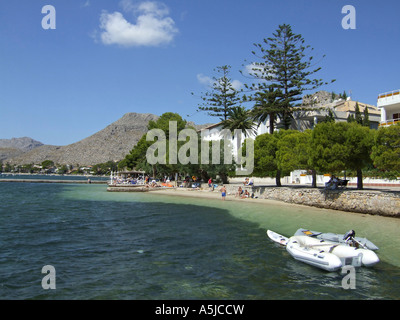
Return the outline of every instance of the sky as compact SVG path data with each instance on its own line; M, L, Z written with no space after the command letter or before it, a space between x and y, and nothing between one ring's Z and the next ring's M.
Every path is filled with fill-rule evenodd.
M400 54L400 2L396 0L216 0L176 0L154 1L128 0L0 0L0 139L8 139L28 136L45 144L63 146L79 141L97 132L129 112L160 114L167 112L177 112L185 119L199 124L219 122L217 118L198 111L202 93L207 92L210 79L218 74L214 71L218 66L231 65L230 78L239 89L252 81L239 72L254 60L254 44L263 42L282 24L290 24L294 33L302 35L306 44L315 49L311 52L321 69L314 77L328 81L336 79L334 83L319 88L331 92L344 93L360 102L376 105L378 94L399 89ZM343 10L346 5L353 5L354 11Z

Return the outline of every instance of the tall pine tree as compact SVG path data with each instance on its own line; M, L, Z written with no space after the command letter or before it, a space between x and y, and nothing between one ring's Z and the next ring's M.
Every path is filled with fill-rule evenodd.
M301 35L293 33L290 25L283 24L274 32L272 37L263 40L262 44L254 44L257 50L252 52L255 57L261 61L251 63L249 75L256 81L252 84L245 87L254 92L262 92L267 98L271 88L278 94L274 108L278 107L279 111L277 113L284 125L285 129L289 128L291 120L293 116L294 107L300 107L303 93L307 90L314 90L327 83L320 79L314 79L313 76L322 68L313 66L313 56L308 55L308 50L310 46L303 44L306 42ZM248 99L256 101L257 95L253 95Z
M241 99L239 95L239 91L235 89L229 76L231 66L227 65L217 67L215 71L222 76L217 77L215 76L211 79L213 80L212 85L210 90L202 94L201 99L204 101L198 107L198 111L207 111L210 116L219 117L221 121L227 120L229 113L233 108L237 106Z

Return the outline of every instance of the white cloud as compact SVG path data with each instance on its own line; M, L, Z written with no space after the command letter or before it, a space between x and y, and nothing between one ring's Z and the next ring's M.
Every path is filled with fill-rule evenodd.
M202 74L197 74L197 78L200 83L201 84L206 86L210 86L210 88L213 84L213 80L209 77Z
M205 75L200 73L201 74L197 74L197 78L200 84L207 86L212 87L214 83L214 80L208 76ZM233 80L232 82L231 80L231 84L233 88L233 89L238 90L243 86L243 83L238 80Z
M122 13L118 12L110 13L103 11L100 18L100 29L102 30L100 37L103 44L110 45L115 44L125 46L156 46L170 43L173 39L178 30L175 26L174 20L168 16L169 12L168 8L162 3L148 1L137 4L133 4L130 0L124 0L119 3L125 12L137 14L137 19L135 24L126 20Z
M232 83L231 82L233 88L238 91L243 85L243 83L238 80L233 80Z

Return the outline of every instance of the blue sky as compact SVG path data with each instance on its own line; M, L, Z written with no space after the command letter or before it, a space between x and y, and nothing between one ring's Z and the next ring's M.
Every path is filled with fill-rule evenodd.
M303 36L307 44L314 48L313 54L323 69L315 75L325 80L337 79L334 83L321 89L341 93L345 91L355 100L375 105L379 93L399 89L400 53L400 2L396 0L279 0L170 0L160 1L112 0L0 0L0 139L28 136L47 144L64 145L76 142L93 134L130 112L161 114L165 112L177 112L185 119L199 124L217 122L217 118L209 117L205 112L196 112L201 93L207 91L206 80L214 75L216 66L231 65L231 77L238 85L251 82L239 73L246 61L253 61L253 44L262 42L264 38L270 37L280 24L290 24L294 32ZM356 29L343 29L342 24L344 5L353 5L356 11ZM42 20L49 12L41 13L44 5L52 5L55 9L56 29L42 29Z

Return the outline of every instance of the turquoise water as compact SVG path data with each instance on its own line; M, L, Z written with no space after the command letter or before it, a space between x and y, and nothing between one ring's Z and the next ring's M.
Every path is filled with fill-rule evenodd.
M107 193L104 185L45 184L25 183L0 183L0 299L258 299L400 299L400 287L399 219L386 218L282 204L267 204L216 200L169 196L151 193ZM374 267L357 269L355 290L345 290L342 286L343 275L339 272L329 273L298 262L291 258L285 249L269 241L265 231L270 229L286 235L293 234L299 226L322 231L345 232L352 228L360 235L365 235L379 247L380 263ZM41 268L48 264L55 268L56 290L43 290Z
M10 179L14 180L16 179L27 180L31 179L32 180L40 179L41 180L69 180L80 181L78 180L87 181L89 177L92 181L107 181L111 178L110 177L102 176L96 176L74 175L62 175L40 174L17 174L5 173L1 173L0 176L0 180L3 179Z

